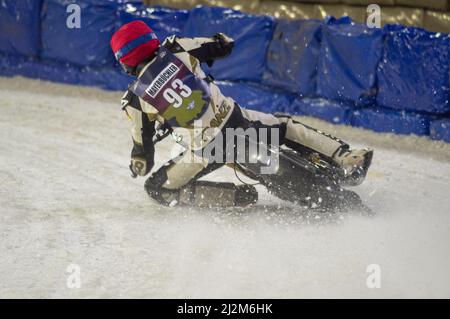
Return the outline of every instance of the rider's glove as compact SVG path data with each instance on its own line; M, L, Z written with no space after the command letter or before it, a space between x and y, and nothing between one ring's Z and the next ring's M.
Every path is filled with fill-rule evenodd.
M230 52L234 45L234 40L230 37L223 33L216 33L213 38L216 39L223 48L226 48L230 50Z
M150 169L147 164L147 162L145 159L137 157L133 157L129 166L130 170L132 174L131 175L134 179L138 176L143 176L147 175Z
M215 46L212 52L213 58L212 56L210 60L205 61L209 67L212 67L213 63L214 63L215 59L222 58L223 58L231 54L232 51L234 46L234 40L223 33L218 33L213 36L213 38L215 42Z

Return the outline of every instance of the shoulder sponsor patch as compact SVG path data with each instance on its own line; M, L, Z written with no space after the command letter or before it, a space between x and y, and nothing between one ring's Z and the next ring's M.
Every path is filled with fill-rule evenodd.
M164 70L157 75L146 90L147 94L149 94L153 99L157 95L164 86L166 84L174 77L179 70L180 70L178 66L173 63L170 63Z

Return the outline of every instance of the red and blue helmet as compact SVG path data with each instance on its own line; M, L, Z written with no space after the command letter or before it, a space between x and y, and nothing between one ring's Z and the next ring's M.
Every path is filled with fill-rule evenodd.
M137 20L126 24L119 28L113 35L110 42L111 47L117 60L124 66L130 68L134 68L142 62L154 55L154 53L158 50L160 43L156 35L148 25L142 21Z

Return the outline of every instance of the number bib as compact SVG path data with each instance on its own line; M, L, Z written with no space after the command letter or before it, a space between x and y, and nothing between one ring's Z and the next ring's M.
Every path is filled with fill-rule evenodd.
M162 46L156 59L135 82L130 85L130 90L157 109L162 117L173 127L191 127L194 121L200 118L205 113L209 106L211 96L209 86L207 82L194 75L182 61L169 51Z

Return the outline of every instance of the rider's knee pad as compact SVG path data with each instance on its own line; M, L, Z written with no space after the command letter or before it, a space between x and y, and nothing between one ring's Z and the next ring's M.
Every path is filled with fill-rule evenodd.
M256 203L259 195L253 185L241 185L237 186L233 183L229 183L205 181L195 181L180 190L180 204L201 207L236 207L234 206L243 207Z
M178 202L179 190L176 189L174 190L163 188L164 184L168 179L166 170L160 169L150 176L146 181L144 187L149 196L156 200L158 202L163 205L169 206Z

